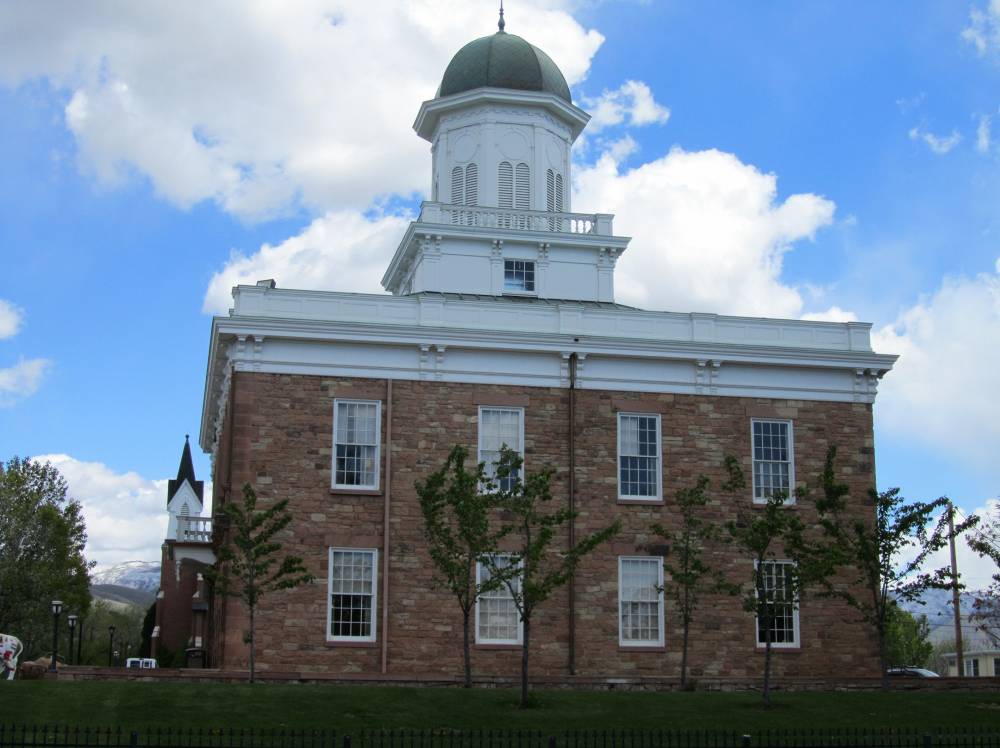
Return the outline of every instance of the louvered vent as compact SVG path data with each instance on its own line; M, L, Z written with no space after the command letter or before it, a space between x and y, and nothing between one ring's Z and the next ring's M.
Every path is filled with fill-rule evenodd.
M498 208L512 209L514 205L513 186L513 168L510 162L504 161L499 163L498 176Z
M465 205L474 206L478 205L478 168L475 163L471 163L466 167L465 178Z
M530 210L530 171L527 164L522 163L517 165L516 170L516 184L515 207L519 210Z
M555 174L554 208L555 212L563 212L564 207L563 196L563 179L561 174Z
M546 173L546 210L550 212L555 212L555 186L554 173L552 169L548 169Z
M461 205L463 201L463 171L462 167L457 166L452 169L451 192L451 204Z

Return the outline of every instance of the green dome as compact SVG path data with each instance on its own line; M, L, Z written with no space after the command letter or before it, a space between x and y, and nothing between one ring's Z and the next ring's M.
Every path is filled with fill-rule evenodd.
M439 98L483 87L489 87L551 93L572 104L570 92L564 76L549 56L520 37L501 31L492 35L477 39L467 44L454 55L445 72L438 93Z

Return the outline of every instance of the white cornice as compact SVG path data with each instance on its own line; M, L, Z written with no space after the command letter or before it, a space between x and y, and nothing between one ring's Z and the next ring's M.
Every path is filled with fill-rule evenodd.
M203 449L214 453L214 441L224 413L226 384L231 370L378 378L425 379L559 387L566 379L559 373L571 351L588 361L579 381L583 388L865 402L874 401L878 379L891 369L897 357L870 351L870 323L839 323L642 311L609 305L568 302L532 302L432 295L396 296L273 289L244 285L234 290L235 308L230 316L213 319L200 442ZM494 365L497 354L509 364L507 369Z
M572 143L590 120L590 115L578 107L551 93L484 87L448 96L429 100L422 103L413 127L419 136L428 141L433 142L435 130L442 115L449 112L486 103L497 103L505 105L539 107L548 111L570 127Z

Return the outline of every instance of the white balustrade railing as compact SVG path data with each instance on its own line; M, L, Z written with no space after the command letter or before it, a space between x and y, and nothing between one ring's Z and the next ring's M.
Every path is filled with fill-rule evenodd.
M543 232L555 232L590 235L611 236L613 216L605 214L585 214L523 210L478 206L468 206L429 202L424 202L421 207L420 222L489 228Z
M191 517L182 515L177 517L177 540L181 542L200 542L209 543L212 539L212 519L209 517Z

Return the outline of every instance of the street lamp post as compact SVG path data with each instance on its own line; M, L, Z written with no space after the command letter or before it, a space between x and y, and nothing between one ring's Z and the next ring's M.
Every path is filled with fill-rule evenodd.
M74 636L78 618L77 614L70 614L67 618L70 635L67 663L69 664L73 664L74 643Z
M59 623L59 617L62 610L62 601L54 599L51 603L51 609L53 616L53 644L51 662L49 668L49 672L57 672L57 655L58 645Z
M79 619L79 631L77 641L76 663L79 665L82 661L82 643L84 631L84 619ZM91 639L93 638L91 634Z
M114 641L115 626L111 624L108 628L109 638L108 663L108 667L113 667Z

